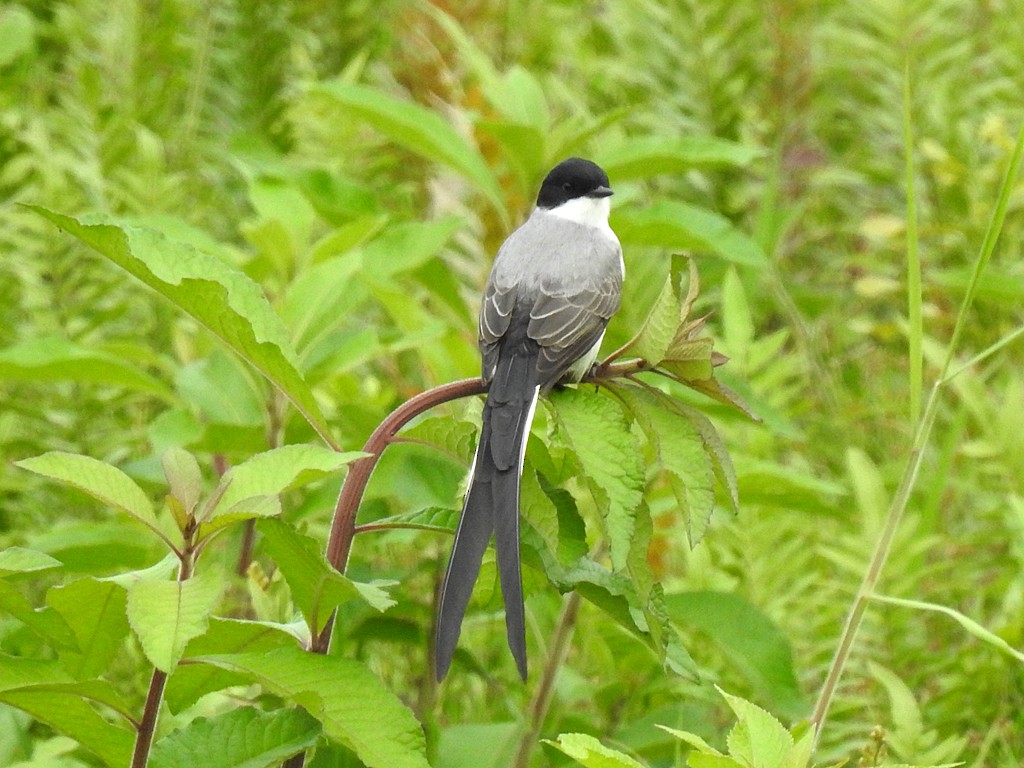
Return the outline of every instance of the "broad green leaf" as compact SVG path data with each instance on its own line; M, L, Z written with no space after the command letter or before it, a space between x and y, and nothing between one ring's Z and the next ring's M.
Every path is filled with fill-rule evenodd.
M775 768L783 764L794 746L793 737L776 718L761 708L743 699L720 691L737 717L737 722L728 735L727 740L730 755L738 761L752 768Z
M358 276L363 262L357 254L345 254L305 267L288 286L281 307L281 317L290 329L296 347L302 355L304 366L307 350L333 331L367 300L369 292L365 284Z
M688 419L700 435L706 454L710 458L715 477L726 493L726 498L733 512L739 513L739 497L738 482L733 462L722 437L709 419L697 409L678 401L673 403L673 408Z
M687 759L687 764L692 768L752 768L748 764L737 761L728 756L699 753L691 753Z
M396 275L416 269L435 256L465 224L460 218L448 217L439 220L424 222L401 222L390 225L375 239L362 246L362 272L376 281L392 279Z
M279 497L275 496L256 496L243 499L235 503L229 508L215 511L210 520L200 524L197 535L197 540L202 540L221 530L241 522L258 518L273 517L281 514L282 509Z
M0 580L0 611L9 614L21 622L44 641L61 648L75 648L76 642L74 634L59 614L49 607L36 609L17 587L5 580Z
M127 516L118 515L99 520L56 523L53 527L30 536L25 543L35 549L46 552L60 560L68 573L105 573L142 567L153 562L154 557L161 557L166 549L150 537L139 535L138 524Z
M217 347L203 358L190 363L179 369L175 379L175 386L185 400L208 421L214 424L258 427L261 431L261 442L265 442L264 432L266 394L242 361Z
M172 496L180 502L187 515L193 514L198 503L202 490L202 475L198 464L194 456L181 448L171 447L161 455L161 464Z
M351 114L362 119L396 143L414 153L433 161L439 162L457 171L474 183L503 219L508 217L495 175L485 163L478 149L473 146L437 113L414 103L397 99L380 90L362 85L335 81L320 84L316 89L340 105Z
M477 426L469 421L455 420L449 417L428 417L405 429L394 438L392 442L411 442L429 446L445 453L460 462L468 462L473 453L476 441Z
M789 640L769 618L740 595L708 590L666 595L665 600L670 618L681 627L699 630L723 650L729 659L770 703L773 709L788 718L796 719L807 715L807 705L801 693L793 663L793 652Z
M0 578L23 574L32 574L61 567L62 563L58 560L45 553L17 546L13 546L0 551Z
M177 399L173 391L164 383L128 362L124 357L100 350L86 348L60 337L46 337L26 341L0 350L0 380L45 382L70 381L126 388L155 395L172 402Z
M89 577L51 588L46 595L46 603L59 614L74 633L78 649L60 652L61 665L77 680L96 677L105 672L114 658L122 649L129 630L126 612L126 590L119 585Z
M289 399L328 445L336 445L315 398L298 371L287 333L259 286L249 278L218 259L183 243L170 240L156 232L118 223L113 217L93 216L80 220L34 206L28 207L56 224L155 290L210 330L237 354L255 367Z
M634 519L642 498L645 476L639 445L620 406L611 399L584 388L556 392L551 399L564 433L583 467L586 482L602 511L608 536L613 567L617 570L625 567L634 529Z
M279 765L284 759L314 744L321 733L320 723L300 709L293 709L264 712L251 707L241 707L211 718L198 718L182 728L171 733L153 745L149 765L153 768L192 768L209 763L211 756L216 756L217 768L265 768Z
M111 768L122 768L130 762L136 733L128 724L110 722L98 714L90 704L75 694L42 689L23 688L0 692L0 701L27 712L35 718L74 739L83 747L93 753Z
M762 153L755 148L710 136L666 136L631 138L602 154L601 164L613 181L632 179L643 179L662 174L680 174L692 169L725 166L746 166Z
M103 502L124 512L145 525L164 538L154 514L151 502L143 490L121 470L109 464L87 456L54 451L36 457L15 462L16 466L59 481L83 491Z
M191 640L186 647L183 658L190 658L203 655L248 652L261 653L284 647L297 646L296 638L282 626L263 622L211 617L207 631ZM205 694L247 682L245 678L235 673L214 666L199 664L181 665L169 679L165 693L165 701L172 712L177 713L191 706Z
M214 507L213 516L229 510L240 501L253 497L272 496L321 478L366 455L359 451L339 452L319 446L304 444L296 444L273 449L256 455L246 461L231 468L222 478L220 486L226 488Z
M688 538L692 546L700 541L710 520L714 503L713 479L714 473L711 459L705 449L701 435L691 421L675 409L670 399L653 390L636 387L616 387L615 391L628 407L657 453L659 468L666 473L686 526Z
M664 359L676 335L680 321L679 274L674 264L667 277L661 291L646 318L639 332L629 347L628 352L639 357L652 365L656 365Z
M1009 644L1001 637L961 612L943 605L922 601L905 599L873 594L870 599L880 602L912 609L929 611L943 614L953 619L970 634L976 638L1019 660L1024 663L1024 654Z
M645 768L642 764L623 752L606 747L594 737L579 733L569 733L559 735L556 741L544 740L587 768Z
M211 613L220 595L221 584L217 576L199 575L184 581L139 581L128 589L127 602L127 616L133 630L138 638L149 661L159 669L169 674L175 669L188 641L206 631Z
M306 619L312 633L317 636L326 625L335 609L342 604L355 599L364 601L379 611L388 609L394 602L380 586L352 581L329 565L324 556L319 542L294 530L290 525L278 519L265 519L257 523L258 529L264 536L264 546L279 568L290 588L294 602Z
M664 200L642 210L626 210L613 214L612 226L623 245L647 245L673 250L690 249L712 253L730 262L747 266L764 267L768 259L758 244L739 230L726 218L714 212L672 200Z
M392 528L399 529L405 528L448 533L454 533L457 526L460 514L460 509L433 506L380 519L367 524L376 529Z
M429 768L425 753L425 740L421 726L411 711L362 664L342 657L313 654L297 648L283 648L272 652L205 656L197 660L245 675L271 692L301 706L322 723L327 736L351 748L368 768Z

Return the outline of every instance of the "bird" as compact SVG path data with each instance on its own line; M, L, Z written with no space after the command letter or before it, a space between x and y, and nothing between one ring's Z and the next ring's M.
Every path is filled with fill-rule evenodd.
M461 626L486 549L493 535L505 613L507 641L521 679L527 679L527 657L519 546L519 490L527 440L538 399L557 385L579 382L593 367L609 320L619 308L625 270L621 246L609 223L611 187L606 171L592 161L574 156L558 163L543 179L532 213L500 246L485 286L478 323L479 346L486 396L478 442L467 480L467 490L439 599L435 640L435 674L439 683L448 673L461 630Z

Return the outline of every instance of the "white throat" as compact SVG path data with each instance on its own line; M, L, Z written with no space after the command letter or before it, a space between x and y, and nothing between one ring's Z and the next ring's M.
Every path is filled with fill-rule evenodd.
M609 231L608 220L610 212L610 197L597 198L587 197L579 197L567 201L551 209L546 209L548 213L579 224Z

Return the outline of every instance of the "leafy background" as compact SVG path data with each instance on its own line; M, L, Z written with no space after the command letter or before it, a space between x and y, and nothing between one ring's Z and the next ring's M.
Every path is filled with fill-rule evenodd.
M678 743L655 722L721 740L731 718L711 683L754 700L788 722L807 715L906 460L925 384L935 378L1024 113L1023 4L1007 2L528 2L434 5L412 2L98 2L10 4L0 10L0 195L0 542L47 552L64 564L62 575L30 582L26 594L37 605L53 583L153 566L161 551L106 507L10 464L54 449L84 454L118 465L157 499L164 492L160 458L173 446L199 456L207 489L224 466L269 449L318 439L292 407L203 327L21 203L148 228L217 258L259 282L288 332L299 369L339 446L354 451L390 408L424 388L477 373L474 328L477 297L496 246L527 211L543 170L568 153L585 153L607 166L617 191L612 224L624 242L628 272L623 309L608 331L611 350L640 327L677 250L697 259L711 336L730 360L719 375L764 418L761 426L708 401L692 400L714 419L734 460L742 504L733 516L724 495L701 544L691 549L668 481L651 477L646 498L654 524L648 562L701 676L676 675L586 602L539 736L586 732L658 766L681 761ZM935 430L880 589L884 595L953 607L1019 648L1024 640L1024 386L1019 342L970 367L944 391ZM1024 670L944 614L873 602L820 744L822 761L870 752L876 724L901 760L1017 767L1023 760ZM451 542L439 534L404 530L358 536L349 573L401 582L386 614L350 609L336 642L401 696L423 723L436 765L479 765L480 750L506 765L533 698L509 662L486 568L463 638L472 654L438 691L425 661L434 591ZM1024 186L1016 182L1004 228L960 345L965 360L1021 326L1024 315ZM359 520L456 505L465 463L412 444L390 450L375 476ZM16 709L1 710L0 762L79 765L95 759ZM273 567L257 541L256 570L231 582L218 614L291 617L284 590L260 586ZM283 516L323 542L339 481L336 476L284 494ZM527 584L532 660L541 658L563 599L542 579ZM908 216L905 153L908 126L922 279L921 336L908 303ZM146 694L142 649L130 642L106 676L137 704ZM5 654L37 657L40 640L23 622L3 618L0 637ZM231 533L207 555L228 574L237 560L240 534ZM533 751L534 765L560 765L564 757L546 745ZM280 726L308 745L308 722L292 719ZM473 422L476 405L449 408L448 419Z

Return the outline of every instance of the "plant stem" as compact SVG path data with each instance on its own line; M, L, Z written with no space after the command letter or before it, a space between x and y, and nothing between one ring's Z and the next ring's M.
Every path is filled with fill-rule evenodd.
M573 591L566 597L556 626L543 676L535 691L529 707L530 720L520 739L516 756L512 764L515 768L527 768L530 756L535 746L550 707L555 681L568 653L571 638L576 621L581 600L579 593Z
M829 709L850 654L868 602L879 581L900 523L913 490L936 417L940 390L962 369L950 370L983 272L990 260L1002 229L1012 190L1024 159L1024 123L1016 139L1015 147L1000 187L998 198L965 295L963 299L942 366L916 430L913 445L898 488L887 513L886 520L849 614L833 660L812 714L811 722L815 729L815 746L820 737ZM998 342L982 355L986 355L1002 344Z
M148 762L168 674L154 667L142 717L137 728L137 736L130 768L145 768ZM177 581L181 583L188 580L192 575L194 563L192 552L192 535L188 532L183 553L181 554Z

